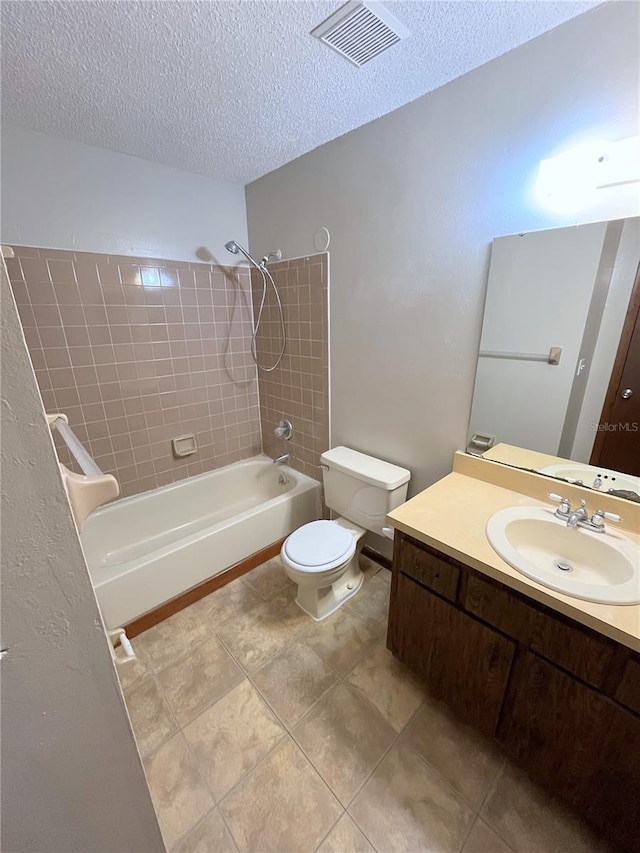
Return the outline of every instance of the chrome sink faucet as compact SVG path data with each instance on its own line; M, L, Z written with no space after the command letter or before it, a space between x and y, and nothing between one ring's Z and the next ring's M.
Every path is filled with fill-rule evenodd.
M622 518L618 514L597 510L590 518L586 506L586 500L581 500L579 508L572 510L569 499L553 493L548 493L547 497L559 503L559 505L554 514L557 518L566 521L567 526L573 529L583 528L594 532L601 533L605 532L605 519L615 522L621 522Z
M278 465L283 464L287 464L290 460L291 457L289 453L286 453L281 455L274 458L273 460L274 464Z
M588 521L589 517L586 508L586 501L581 499L581 504L579 508L570 512L566 521L568 527L575 529L577 529L580 522Z

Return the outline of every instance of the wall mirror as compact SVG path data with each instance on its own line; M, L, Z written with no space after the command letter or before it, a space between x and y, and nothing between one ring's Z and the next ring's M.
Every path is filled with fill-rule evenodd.
M532 470L640 502L640 217L610 221L496 238L493 242L487 292L468 437L467 451L511 466Z

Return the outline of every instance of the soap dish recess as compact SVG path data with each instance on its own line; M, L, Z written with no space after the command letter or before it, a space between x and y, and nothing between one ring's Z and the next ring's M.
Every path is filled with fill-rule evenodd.
M197 443L195 435L190 434L188 435L180 436L172 439L171 441L173 454L176 458L186 457L194 454L197 450Z

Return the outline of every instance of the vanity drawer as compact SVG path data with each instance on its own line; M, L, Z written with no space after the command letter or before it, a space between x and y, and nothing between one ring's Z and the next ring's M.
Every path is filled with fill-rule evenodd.
M574 623L569 623L548 614L541 614L535 623L530 644L531 649L589 684L602 689L610 669L613 665L616 654L615 646L600 636Z
M463 605L466 610L589 684L602 689L615 659L616 651L614 644L574 622L564 621L540 606L530 605L519 596L500 585L492 583L470 572Z
M402 572L451 601L455 601L460 575L460 570L457 566L438 557L407 538L402 537L399 547L398 556L398 568Z
M524 644L528 644L538 612L504 587L487 581L472 572L470 572L463 605L466 610L509 636Z

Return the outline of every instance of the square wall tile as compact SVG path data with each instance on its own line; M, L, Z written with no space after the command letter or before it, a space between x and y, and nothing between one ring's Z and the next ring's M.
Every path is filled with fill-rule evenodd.
M53 398L59 389L82 388L73 428L97 420L90 406L101 401L108 405L100 415L103 427L98 438L104 442L90 449L112 463L105 468L132 494L160 485L157 475L137 474L137 462L152 462L166 483L189 476L187 463L174 462L170 442L172 435L213 429L207 405L202 412L187 410L171 393L182 387L190 393L207 389L219 403L219 427L226 433L241 421L250 423L250 434L260 436L260 414L257 404L257 378L254 364L243 361L242 371L224 369L217 359L230 343L228 323L214 323L212 283L214 279L226 307L229 285L221 268L200 263L189 270L188 265L169 260L119 257L90 253L73 253L29 247L15 247L16 256L9 265L10 279L20 305L23 325L29 330L28 343L43 391L51 391ZM235 447L210 441L207 455L202 450L189 462L200 473L229 463L229 451L247 457L262 449L252 444L241 445L239 434L234 434ZM158 422L135 424L142 435L131 441L133 465L130 453L111 454L109 440L123 435L121 415L132 413L158 414ZM243 358L249 352L251 329L246 304L244 322L233 325L233 351ZM217 362L205 365L202 342L204 332L212 343L208 350ZM246 403L247 384L256 401L255 410L248 412ZM150 431L156 426L165 425L168 431L159 436ZM142 447L154 449L150 458L138 454ZM74 403L68 394L63 397L69 407ZM122 412L108 407L120 403Z

